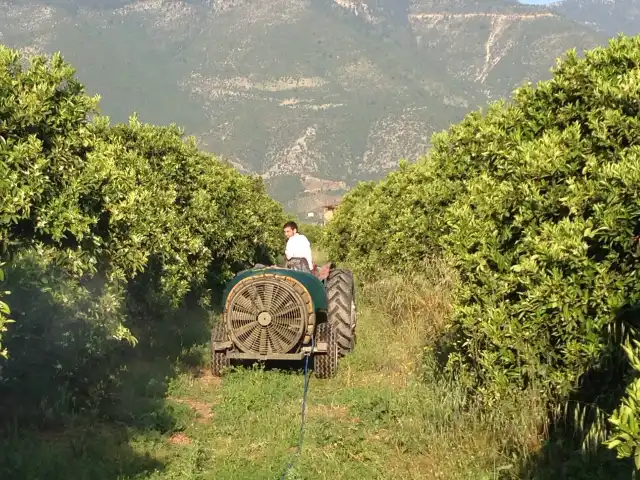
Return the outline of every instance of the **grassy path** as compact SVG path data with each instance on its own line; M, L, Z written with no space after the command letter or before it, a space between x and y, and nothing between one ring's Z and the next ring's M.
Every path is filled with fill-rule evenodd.
M163 479L279 479L295 451L298 439L303 381L302 371L281 371L250 368L228 372L221 380L210 375L206 367L193 368L177 367L168 359L138 361L129 366L129 389L121 393L117 403L125 409L109 421L89 420L87 416L75 416L64 428L43 433L20 433L0 446L0 479L72 479L76 480ZM423 327L430 319L410 310L400 294L413 295L404 288L369 291L387 311L360 297L357 350L342 360L338 377L322 381L311 376L304 447L289 479L497 479L499 470L509 470L510 460L499 456L500 438L519 426L510 417L499 420L501 431L498 435L464 406L464 398L455 386L418 378L430 373L418 363L428 330ZM206 344L191 354L208 357Z
M455 390L419 382L412 373L420 342L408 331L401 335L393 335L383 316L364 309L357 351L342 362L339 377L329 380L311 378L303 451L289 479L395 479L452 478L452 470L461 468L471 474L477 461L472 457L464 459L457 450L470 439L457 438L451 419L458 401ZM303 376L299 371L288 372L268 371L255 368L230 372L221 381L206 374L198 377L185 372L170 382L168 402L179 412L182 431L160 437L143 434L134 440L136 450L162 461L164 468L146 478L153 479L279 479L298 443ZM486 450L487 438L475 437L468 447ZM483 478L480 471L472 478Z

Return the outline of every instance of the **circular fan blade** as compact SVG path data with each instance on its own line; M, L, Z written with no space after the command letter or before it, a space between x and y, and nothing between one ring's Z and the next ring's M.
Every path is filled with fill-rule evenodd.
M302 294L285 280L272 277L255 277L231 293L230 303L227 313L227 322L231 336L238 347L244 352L262 355L277 353L287 353L297 345L305 331L308 321L307 304L310 299L305 300Z

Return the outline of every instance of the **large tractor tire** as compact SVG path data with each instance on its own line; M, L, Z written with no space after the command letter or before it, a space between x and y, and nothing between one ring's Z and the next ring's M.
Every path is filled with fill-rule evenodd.
M330 272L326 281L326 287L328 299L329 321L336 329L338 344L339 355L343 356L352 351L355 346L356 338L356 326L357 320L355 298L355 286L352 272L348 270L338 269L333 269Z
M328 322L323 322L317 326L315 338L316 343L323 342L327 342L327 352L315 354L313 358L314 366L314 375L320 379L332 378L337 374L338 366L338 351L339 353L337 331L335 327Z
M219 377L222 375L222 370L230 365L230 362L225 351L215 351L213 348L213 342L227 341L224 325L225 324L219 323L213 327L211 338L211 371L214 376Z

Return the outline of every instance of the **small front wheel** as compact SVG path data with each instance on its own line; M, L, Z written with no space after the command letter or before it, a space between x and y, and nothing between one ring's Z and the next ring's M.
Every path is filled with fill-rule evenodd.
M323 342L327 342L327 353L318 353L314 355L314 375L318 378L322 379L331 378L337 374L338 366L338 340L336 328L328 322L318 324L315 339L316 343Z
M219 323L213 328L211 338L211 370L213 375L217 377L221 377L223 369L224 369L230 365L230 362L225 351L216 351L214 348L214 342L226 341L226 331L225 333L224 325Z

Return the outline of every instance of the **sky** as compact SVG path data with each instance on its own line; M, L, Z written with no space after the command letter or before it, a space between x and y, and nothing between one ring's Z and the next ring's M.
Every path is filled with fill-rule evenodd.
M549 4L554 2L556 0L520 0L520 3L527 4Z

